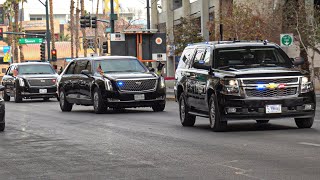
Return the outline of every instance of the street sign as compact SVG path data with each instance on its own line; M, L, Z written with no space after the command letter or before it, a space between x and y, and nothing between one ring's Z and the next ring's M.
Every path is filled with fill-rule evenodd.
M111 33L111 28L106 28L106 33Z
M112 33L111 36L111 41L125 41L125 34L119 33Z
M281 46L291 46L293 43L293 34L281 34L280 36L280 40Z
M41 38L20 38L19 40L19 44L41 44L43 41L43 39Z

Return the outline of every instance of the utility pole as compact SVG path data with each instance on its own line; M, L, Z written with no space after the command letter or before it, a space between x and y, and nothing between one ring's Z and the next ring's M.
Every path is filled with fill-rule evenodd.
M115 19L114 15L115 17L114 12L114 0L110 0L110 11L111 9L110 16L110 21L111 29L111 33L114 33L114 24L115 26L114 19Z
M49 20L49 9L48 9L49 7L48 0L46 0L46 2L44 3L40 0L38 1L45 6L46 10L46 33L47 49L47 53L48 61L50 61L50 57L51 51L50 47L51 37L50 31Z
M150 26L150 1L149 0L145 0L147 1L147 29L150 30L151 29ZM152 2L155 3L157 2Z

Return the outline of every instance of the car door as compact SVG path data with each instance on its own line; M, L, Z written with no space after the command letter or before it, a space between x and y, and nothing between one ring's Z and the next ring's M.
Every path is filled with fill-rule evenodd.
M11 94L13 92L15 83L14 71L16 67L15 65L11 65L8 69L5 75L2 80L2 83L5 87L5 92L9 94Z
M76 98L76 94L75 89L73 82L73 80L75 77L75 76L74 72L76 63L73 61L74 62L70 62L69 66L68 66L66 71L62 76L60 82L61 85L60 86L64 89L66 96L67 100L70 102L74 103Z
M86 75L82 74L80 74L79 79L79 90L80 98L82 102L80 103L85 104L90 104L92 103L91 99L91 95L90 88L93 80L92 73L92 63L90 60L86 60L82 62L81 61L81 65L84 69L89 71L90 77Z
M198 71L200 70L198 69L193 66L194 62L197 62L201 60L202 59L205 52L205 49L201 47L199 48L197 48L193 59L191 67L187 72L186 76L187 80L187 89L188 101L189 105L196 109L200 109L200 105L198 89L198 85L199 81L197 81L197 79L199 75Z
M207 93L207 84L209 76L209 68L211 68L212 61L213 57L213 49L212 51L210 47L207 47L203 56L200 61L200 64L202 64L205 66L201 66L201 68L197 71L196 78L197 83L196 81L197 86L196 89L197 95L199 102L199 109L203 111L208 112L208 108L209 109L206 97Z

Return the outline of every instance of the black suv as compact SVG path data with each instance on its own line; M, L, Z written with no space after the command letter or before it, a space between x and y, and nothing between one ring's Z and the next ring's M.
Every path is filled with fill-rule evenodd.
M164 78L150 71L138 60L134 57L118 56L110 56L106 57L95 57L81 58L71 61L62 74L58 84L58 91L60 99L60 106L62 111L71 111L73 104L84 105L93 105L95 113L102 113L109 108L117 109L135 107L151 107L155 111L163 111L165 107L166 90Z
M257 123L268 123L269 119L289 117L295 118L296 125L300 128L310 128L313 124L316 105L314 88L310 76L307 72L299 70L296 66L304 63L303 60L299 59L295 61L287 56L287 55L278 45L264 41L265 42L210 42L191 45L185 48L180 60L176 74L176 80L175 93L176 99L179 103L180 119L183 126L193 126L196 120L196 116L209 117L211 127L213 131L225 131L229 120L252 119L257 121Z
M58 75L53 68L49 63L41 62L26 62L24 63L17 63L10 65L5 75L2 80L2 85L5 86L4 96L3 97L5 101L10 101L10 97L14 97L15 102L21 102L23 98L33 99L36 98L42 98L45 100L49 100L49 98L57 98L56 87L56 82Z

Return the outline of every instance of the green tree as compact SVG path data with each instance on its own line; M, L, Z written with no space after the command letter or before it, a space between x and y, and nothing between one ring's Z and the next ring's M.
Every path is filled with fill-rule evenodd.
M191 43L201 42L205 40L204 39L200 32L200 27L199 22L196 21L198 20L193 20L189 18L180 18L180 23L174 27L174 34L175 54L180 56L186 46Z

